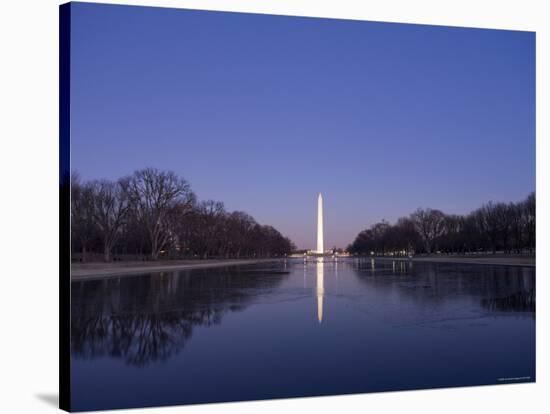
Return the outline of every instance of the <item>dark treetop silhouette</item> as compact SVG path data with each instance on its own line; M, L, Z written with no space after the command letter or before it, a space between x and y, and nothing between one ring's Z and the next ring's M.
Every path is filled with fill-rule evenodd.
M467 215L447 215L436 209L418 209L408 217L401 217L393 226L385 221L373 225L368 229L361 231L348 247L349 251L356 254L403 255L414 253L433 253L438 251L446 253L489 252L494 254L499 250L505 253L535 253L536 204L535 193L531 193L525 200L517 203L497 203L489 202Z
M146 168L135 172L130 176L114 181L103 180L99 181L81 182L77 173L73 173L71 180L71 221L73 258L87 262L90 252L103 253L103 260L107 262L122 257L147 258L154 260L160 258L208 258L279 257L290 253L294 248L294 244L273 227L258 224L254 218L244 212L226 212L223 203L210 200L199 203L188 182L171 171L162 171L152 168Z

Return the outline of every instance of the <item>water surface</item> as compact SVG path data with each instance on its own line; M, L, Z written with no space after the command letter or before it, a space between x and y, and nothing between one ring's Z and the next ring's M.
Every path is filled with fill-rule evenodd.
M74 410L84 410L370 392L535 381L535 269L524 267L358 260L350 259L324 263L292 261L245 266L150 274L72 283L72 402Z

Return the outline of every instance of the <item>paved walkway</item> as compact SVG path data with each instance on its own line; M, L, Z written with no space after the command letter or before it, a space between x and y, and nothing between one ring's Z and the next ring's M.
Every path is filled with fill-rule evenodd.
M281 259L245 259L241 260L237 259L227 260L194 260L176 261L140 262L141 261L127 262L97 263L74 263L71 267L71 281L104 278L123 275L145 273L182 270L191 269L210 268L252 264L277 261Z

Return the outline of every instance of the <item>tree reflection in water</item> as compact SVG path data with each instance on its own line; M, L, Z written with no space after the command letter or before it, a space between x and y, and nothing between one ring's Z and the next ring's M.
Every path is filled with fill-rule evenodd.
M482 307L490 311L526 312L535 317L536 298L535 279L535 269L529 267L480 265L399 261L362 259L356 263L355 272L358 279L382 292L398 290L400 294L408 296L415 300L437 304L449 297L458 295L479 298Z
M285 272L278 272L269 269L241 272L237 268L201 270L133 276L78 282L72 282L71 354L78 358L93 358L108 356L122 359L129 365L144 366L151 362L165 360L182 350L186 343L191 338L194 326L210 326L219 324L226 312L244 309L260 293L265 294L279 285L285 276Z
M536 304L535 297L535 290L533 289L528 291L521 291L511 295L503 297L482 299L482 306L492 311L517 312L532 312L534 317Z

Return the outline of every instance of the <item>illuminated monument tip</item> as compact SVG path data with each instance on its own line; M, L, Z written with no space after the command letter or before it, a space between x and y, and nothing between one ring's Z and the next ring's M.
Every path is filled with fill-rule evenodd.
M319 193L318 198L318 211L317 234L317 253L321 254L324 253L324 246L323 223L323 200L322 195L323 194Z

